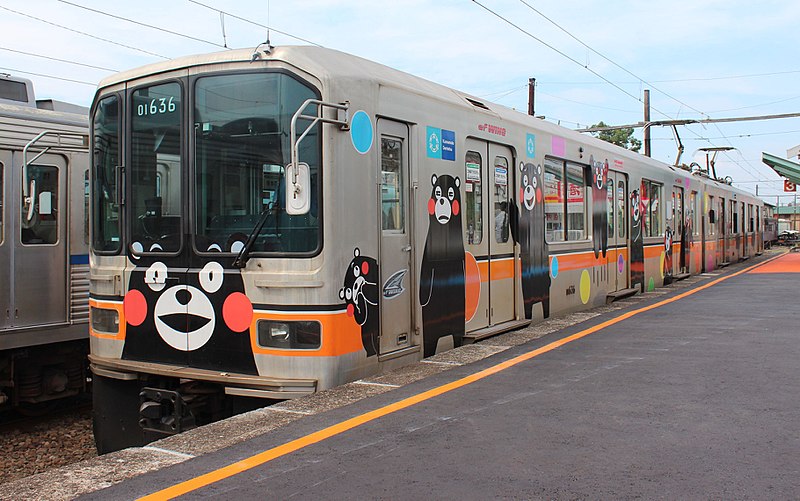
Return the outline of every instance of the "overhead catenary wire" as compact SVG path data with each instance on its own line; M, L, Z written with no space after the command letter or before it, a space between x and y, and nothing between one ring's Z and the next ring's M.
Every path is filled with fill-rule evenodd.
M117 72L120 70L99 66L93 65L76 61L57 58L29 52L22 51L5 47L0 47L0 50L16 53L28 56L35 57L58 62L61 62L74 65L111 72Z
M150 55L164 59L171 59L168 57L160 54L117 42L68 27L22 12L0 5L0 9L25 17L62 29L98 40Z
M138 21L122 16L117 15L82 5L66 0L57 0L61 3L92 12L98 14L137 25L156 30L176 36L222 48L228 48L224 45L207 40L188 35Z
M9 71L15 73L31 75L36 76L58 80L68 82L86 85L96 87L97 83L95 81L94 83L90 82L72 79L46 74L33 72L17 69L6 67L0 67L0 71L1 70Z
M251 20L200 2L196 0L188 0L189 2L213 11L224 14L229 17L269 30L273 31L303 42L320 47L324 46L312 41L275 28L270 26L259 23Z

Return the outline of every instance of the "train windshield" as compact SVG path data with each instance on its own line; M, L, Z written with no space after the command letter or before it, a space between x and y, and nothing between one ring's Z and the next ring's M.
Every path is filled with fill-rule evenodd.
M248 73L209 76L198 79L194 89L195 229L197 250L235 252L258 222L261 214L266 211L269 215L252 248L252 254L315 253L320 247L319 180L320 148L319 127L315 127L300 145L299 157L311 167L311 209L308 214L289 216L285 210L285 167L290 161L290 125L292 116L306 99L317 98L313 90L286 73ZM301 124L298 135L303 132Z

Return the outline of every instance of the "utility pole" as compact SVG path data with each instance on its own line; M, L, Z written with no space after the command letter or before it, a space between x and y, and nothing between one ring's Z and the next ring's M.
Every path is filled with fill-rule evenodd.
M534 116L534 96L535 82L535 78L529 78L528 87L528 115Z
M651 143L649 121L650 123L650 93L649 89L644 89L644 122L645 124L643 133L644 151L644 155L651 158Z

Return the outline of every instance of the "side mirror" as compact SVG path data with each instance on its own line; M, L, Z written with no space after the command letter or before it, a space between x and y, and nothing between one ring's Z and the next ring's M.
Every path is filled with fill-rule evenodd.
M310 209L311 199L311 190L310 169L307 163L288 164L285 170L286 199L285 204L287 215L303 215L308 213Z

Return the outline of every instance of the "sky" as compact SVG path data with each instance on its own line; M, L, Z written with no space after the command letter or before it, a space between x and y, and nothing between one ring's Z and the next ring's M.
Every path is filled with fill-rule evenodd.
M667 2L612 0L290 0L138 0L0 0L0 71L33 80L37 98L50 98L89 106L98 81L114 72L186 55L257 46L269 34L272 45L318 45L354 54L527 113L527 79L536 78L535 113L572 130L602 122L614 126L643 121L643 90L650 89L651 120L751 117L800 112L800 48L795 35L800 17L800 1L674 0ZM770 203L793 203L794 197L783 192L782 179L760 160L762 151L786 158L787 150L800 144L800 117L768 120L682 126L677 129L685 150L681 162L706 164L706 156L699 148L732 147L717 156L716 174L733 178L735 186L758 194ZM653 127L652 157L672 165L677 155L677 145L671 127Z

